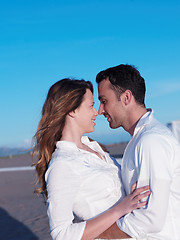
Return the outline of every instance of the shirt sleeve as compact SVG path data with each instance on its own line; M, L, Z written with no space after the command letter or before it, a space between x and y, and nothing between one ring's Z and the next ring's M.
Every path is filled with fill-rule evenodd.
M85 228L86 222L74 223L73 222L74 217L73 212L73 207L74 199L76 195L80 185L80 180L78 175L74 173L73 169L68 164L60 162L54 162L48 170L46 178L46 182L48 194L48 208L47 212L48 214L51 234L52 238L57 240L61 239L66 240L79 240L82 236Z
M117 224L120 229L128 234L133 237L140 238L146 238L149 233L156 233L161 231L165 223L167 212L168 205L170 194L170 187L172 178L171 169L172 158L173 154L171 146L165 138L159 135L151 135L142 137L141 142L138 143L135 150L135 168L137 171L138 181L137 188L146 185L150 185L151 190L151 194L148 200L148 205L140 209L136 209L136 210L117 221Z

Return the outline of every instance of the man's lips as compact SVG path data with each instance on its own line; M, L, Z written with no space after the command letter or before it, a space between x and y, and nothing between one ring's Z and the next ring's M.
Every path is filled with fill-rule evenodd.
M109 122L111 118L109 114L104 114L104 117L107 118L108 123Z

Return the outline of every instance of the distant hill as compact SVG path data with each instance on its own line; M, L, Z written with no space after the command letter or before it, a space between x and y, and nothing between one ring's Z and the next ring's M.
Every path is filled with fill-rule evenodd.
M27 153L27 149L23 148L14 148L4 147L0 147L0 157L3 157L17 155Z
M120 158L122 157L126 146L128 142L120 142L122 143L114 144L104 145L104 146L107 150L113 157ZM28 149L22 148L12 148L4 147L0 147L0 157L11 157L15 155L25 154L29 152Z
M122 142L117 144L105 145L105 146L108 151L110 155L116 158L122 158L124 153L124 151L128 143L129 142Z

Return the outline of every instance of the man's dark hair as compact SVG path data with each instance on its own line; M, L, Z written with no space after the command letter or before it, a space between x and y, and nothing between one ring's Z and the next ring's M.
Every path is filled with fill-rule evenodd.
M142 77L141 76L139 72L134 66L121 64L117 66L109 68L98 73L96 77L96 82L99 84L102 80L106 80L107 79L111 82L112 86L113 91L114 90L116 94L118 99L119 99L120 95L127 90L127 89L131 91L137 103L138 103L145 106L144 101L146 88L144 78Z

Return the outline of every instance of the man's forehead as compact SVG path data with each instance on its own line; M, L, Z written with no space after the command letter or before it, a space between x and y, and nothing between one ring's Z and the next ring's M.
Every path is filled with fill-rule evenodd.
M112 84L110 82L108 79L105 79L101 81L98 86L99 91L102 90L110 89Z
M105 94L107 92L105 91L112 90L112 86L110 85L112 85L109 80L105 80L107 79L103 80L99 83L98 88L99 96L101 96Z

